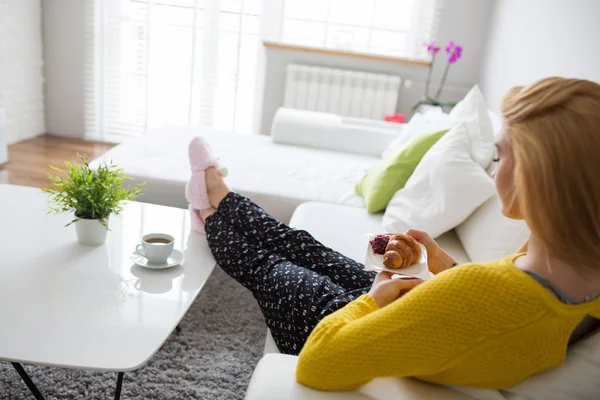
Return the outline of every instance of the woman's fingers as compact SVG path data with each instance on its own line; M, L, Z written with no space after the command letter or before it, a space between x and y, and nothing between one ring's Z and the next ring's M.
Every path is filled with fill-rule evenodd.
M423 231L418 230L414 229L410 229L405 233L412 237L416 240L424 245L429 253L433 252L433 251L439 247L435 241L431 238L429 234Z
M409 290L415 287L424 282L424 281L418 278L413 278L409 279L395 279L393 280L401 291L404 290Z
M423 243L427 241L433 240L426 232L414 229L410 229L406 231L406 234L412 237L418 241Z
M369 293L369 294L375 301L380 308L389 304L398 298L403 293L423 282L421 279L392 279L391 276L394 275L387 272L380 272L377 276L375 281Z
M409 279L392 279L387 281L380 284L387 286L394 291L394 299L403 292L405 292L417 286L423 282L423 280L416 278Z
M380 271L376 276L373 285L374 286L379 283L391 279L393 274L390 273L386 271Z

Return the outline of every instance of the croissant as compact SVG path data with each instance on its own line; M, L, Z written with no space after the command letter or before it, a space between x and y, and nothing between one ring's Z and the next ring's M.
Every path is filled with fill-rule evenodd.
M399 268L407 267L407 266L411 265L411 261L413 258L413 252L411 247L402 241L398 240L390 240L386 247L386 251L393 251L399 253L400 257L402 258L402 262Z
M389 239L391 239L386 247L386 251L383 258L383 263L386 267L395 269L400 268L405 268L418 262L421 256L421 250L419 245L414 238L403 234L395 234Z
M393 251L386 251L386 252L383 256L383 262L386 267L395 269L398 268L402 268L403 265L405 260L404 259L399 252L395 251L391 250Z
M411 247L414 254L413 262L411 264L417 263L421 256L421 248L419 242L411 236L404 234L395 234L389 239L393 240L397 240L402 241Z

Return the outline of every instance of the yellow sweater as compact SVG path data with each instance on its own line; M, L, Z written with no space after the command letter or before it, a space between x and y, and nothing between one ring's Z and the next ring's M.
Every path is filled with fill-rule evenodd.
M392 376L401 377L409 376L436 383L498 389L509 387L540 371L563 364L570 335L586 314L600 319L600 298L580 305L566 305L512 263L516 255L501 260L484 264L471 264L453 268L422 284L386 307L379 309L372 297L365 295L325 318L317 325L300 353L296 376L299 382L320 390L350 390L361 386L376 377Z

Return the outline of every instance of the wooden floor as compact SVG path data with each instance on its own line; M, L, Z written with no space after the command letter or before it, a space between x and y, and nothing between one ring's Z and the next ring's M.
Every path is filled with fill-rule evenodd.
M8 146L8 162L0 166L0 183L5 183L42 188L49 182L47 176L49 172L56 173L48 167L52 165L62 167L65 161L73 161L77 159L77 154L86 155L91 160L103 154L116 144L91 142L76 138L61 137L49 135L44 135L32 139L13 144Z

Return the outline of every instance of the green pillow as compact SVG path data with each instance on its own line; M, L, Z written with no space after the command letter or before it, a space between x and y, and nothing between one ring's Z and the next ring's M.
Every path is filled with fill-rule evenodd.
M379 163L366 173L356 186L356 192L364 198L367 210L370 214L381 211L385 209L395 193L404 186L425 154L448 130L423 133L416 135L402 145L396 150L384 157Z

